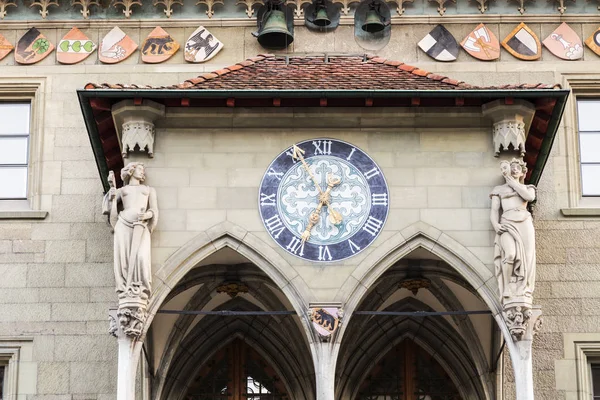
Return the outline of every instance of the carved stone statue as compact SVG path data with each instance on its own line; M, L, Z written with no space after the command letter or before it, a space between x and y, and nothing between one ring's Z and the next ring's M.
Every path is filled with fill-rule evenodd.
M119 323L126 334L137 337L141 332L140 325L145 319L145 312L151 292L151 234L157 223L158 219L157 197L154 189L143 184L145 180L145 168L143 164L138 162L133 162L126 165L121 171L121 177L125 186L116 189L113 175L108 175L111 187L103 199L103 213L107 215L110 223L114 230L114 269L116 284L116 290L119 300Z
M526 206L536 198L536 188L532 185L524 185L524 179L527 172L526 164L521 160L515 158L510 161L501 161L501 171L506 183L495 187L490 195L492 200L491 213L491 222L496 232L494 256L495 271L498 282L501 301L504 306L516 305L531 306L535 282L536 259L535 248L535 233L531 214Z

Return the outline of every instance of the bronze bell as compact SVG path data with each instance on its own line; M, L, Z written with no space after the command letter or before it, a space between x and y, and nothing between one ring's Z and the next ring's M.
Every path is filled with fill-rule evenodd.
M328 18L327 14L327 10L323 7L322 7L317 11L316 16L312 22L315 25L321 27L325 27L330 25L332 21Z
M385 28L385 24L382 21L380 14L374 9L372 8L367 11L365 21L362 26L362 30L371 33L376 33L381 31Z
M264 48L273 49L283 49L293 42L293 36L288 29L288 28L284 12L280 10L272 10L267 12L263 18L264 24L258 35L258 41Z

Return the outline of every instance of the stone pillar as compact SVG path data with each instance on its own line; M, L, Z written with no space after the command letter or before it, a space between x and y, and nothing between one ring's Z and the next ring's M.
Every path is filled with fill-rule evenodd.
M540 307L524 308L518 306L503 312L502 317L508 328L508 332L504 332L513 367L515 380L516 400L534 400L534 389L532 363L532 342L535 335L540 329L542 324L541 311Z
M335 370L336 358L339 348L339 344L335 340L339 327L342 323L343 311L340 303L311 303L307 315L314 329L315 335L314 345L316 356L314 361L316 380L316 387L317 391L316 396L317 400L335 400Z
M535 107L532 103L519 99L508 102L504 99L500 99L483 105L482 108L483 115L491 119L493 124L492 132L495 155L497 158L501 151L513 151L518 153L522 158L525 154L525 144L535 111Z
M136 145L140 152L146 151L151 159L154 154L154 147L155 129L154 122L156 119L165 115L165 106L156 102L149 100L143 100L138 103L136 100L124 100L112 106L112 113L117 129L117 135L121 149L122 158L127 158L130 151L134 151Z
M110 309L109 314L110 324L109 333L117 338L118 342L118 365L117 388L117 400L135 400L135 389L137 366L139 362L143 341L137 336L133 336L127 333L123 329L124 325L119 321L122 317L117 309Z

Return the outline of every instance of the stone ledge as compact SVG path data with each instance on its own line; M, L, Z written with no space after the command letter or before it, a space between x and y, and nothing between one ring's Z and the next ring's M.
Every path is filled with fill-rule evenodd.
M45 219L49 213L47 211L35 210L16 210L4 211L0 210L0 220L13 219Z
M600 217L600 207L594 208L587 208L581 207L579 208L562 208L561 211L562 215L568 217L596 217L596 216Z

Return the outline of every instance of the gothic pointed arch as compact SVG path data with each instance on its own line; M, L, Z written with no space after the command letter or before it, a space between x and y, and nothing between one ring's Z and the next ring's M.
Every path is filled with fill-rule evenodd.
M338 294L338 300L345 301L347 318L336 339L336 399L355 399L359 390L357 382L365 378L355 374L363 373L387 353L386 347L403 337L408 337L431 354L439 357L438 363L443 366L459 391L462 399L492 399L494 395L494 352L498 350L501 335L505 336L508 331L501 315L501 307L498 300L496 283L491 270L470 251L445 233L420 221L405 229L382 244L366 257L356 269ZM471 309L490 313L485 315L423 317L355 315L355 311L459 311ZM417 295L418 286L411 295L409 289L414 287L414 282L403 287L404 281L411 281L416 276L427 283ZM414 392L406 399L413 399Z
M146 343L145 356L151 376L152 400L187 400L190 388L197 384L200 371L216 353L235 338L241 341L245 352L267 366L271 374L277 377L278 392L285 393L288 400L315 400L315 387L313 358L314 334L304 317L311 291L288 262L256 236L226 221L197 236L173 254L155 273L155 290L149 306L150 314L145 329ZM200 315L196 312L224 311L233 311L235 315ZM244 312L266 312L281 311L288 314L244 315ZM175 310L176 314L164 314Z

